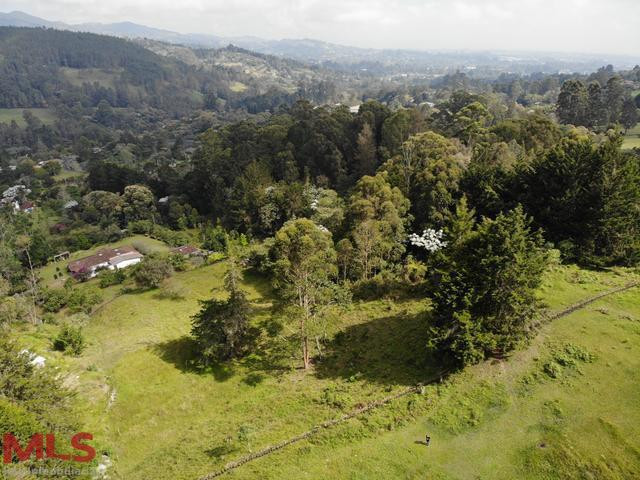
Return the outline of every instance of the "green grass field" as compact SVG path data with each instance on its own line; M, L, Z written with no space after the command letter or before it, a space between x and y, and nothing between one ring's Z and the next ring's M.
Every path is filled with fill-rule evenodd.
M244 83L235 81L230 83L230 87L231 91L238 93L239 92L240 93L246 91L248 87Z
M338 478L359 479L382 478L487 479L566 479L570 478L631 479L640 471L640 410L637 403L640 393L640 292L636 289L597 302L546 327L529 348L519 352L507 361L488 362L457 375L444 385L428 390L425 410L404 424L397 425L381 412L364 421L354 421L315 440L280 452L240 468L233 478ZM568 345L579 347L595 356L592 361L561 367L558 377L554 379L545 372L545 366ZM427 432L431 438L430 447L420 444ZM568 293L562 282L553 282L554 287L561 287Z
M624 138L622 148L625 149L640 148L640 123L634 127L635 128L628 130Z
M248 275L244 283L254 311L253 322L266 331L251 357L201 373L191 367L190 316L198 310L198 300L221 294L224 262L173 275L168 289L121 295L117 286L102 291L106 302L86 322L84 330L90 346L78 359L48 350L59 327L53 324L25 329L21 341L67 373L67 383L77 389L83 406L81 413L86 430L93 433L97 444L113 459L112 479L192 479L218 469L230 461L300 433L325 420L335 418L367 402L384 397L433 376L438 367L424 355L426 300L356 302L346 310L334 313L329 321L329 340L324 360L308 373L299 370L298 345L290 340L295 325L277 326L279 315L273 310L271 289L264 278ZM640 315L640 288L602 300L544 327L532 343L507 360L485 362L426 390L425 394L406 396L380 409L239 468L228 478L337 478L341 479L402 478L492 479L532 478L628 478L640 469ZM549 272L539 295L554 310L639 277L626 269L595 272L560 266ZM594 355L590 361L575 360L566 349ZM418 443L428 431L432 439L429 448ZM92 281L79 288L97 288Z
M8 124L15 120L19 127L24 127L26 124L23 117L23 111L25 110L29 111L42 121L45 124L49 125L54 123L56 118L53 110L46 108L16 108L14 109L0 108L0 123L6 123Z
M82 177L88 175L84 172L67 170L62 170L61 172L53 177L54 181L62 183L75 179L78 179Z
M39 269L38 273L44 286L51 287L61 287L69 276L67 270L67 263L93 254L97 251L104 248L113 248L119 246L128 245L139 246L143 250L147 250L140 253L153 252L161 252L168 251L169 247L162 242L142 235L134 235L113 243L104 245L87 250L73 252L68 259L55 262L51 262L44 267ZM55 274L59 275L58 279L53 278Z
M81 86L85 83L98 83L106 87L114 88L114 81L119 78L123 70L119 69L112 71L101 69L89 68L81 69L64 67L60 69L62 73L69 82L76 86Z

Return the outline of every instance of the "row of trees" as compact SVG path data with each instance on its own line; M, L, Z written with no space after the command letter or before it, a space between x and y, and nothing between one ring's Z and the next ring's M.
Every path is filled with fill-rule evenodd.
M299 208L276 229L267 266L281 299L286 302L299 327L303 364L308 368L313 345L320 352L324 311L344 297L344 288L358 294L364 286L394 281L403 269L416 267L415 259L422 263L434 307L429 344L455 365L474 363L492 353L510 351L528 336L537 307L534 294L549 260L550 241L559 249L564 258L594 265L613 264L636 264L640 259L639 231L640 227L640 163L635 153L620 151L620 136L614 133L597 137L572 129L563 129L546 119L535 115L499 123L492 127L480 127L475 143L467 145L429 130L409 136L397 149L397 153L381 164L376 174L361 177L344 198L335 190L300 184ZM409 229L426 232L408 243Z
M612 76L606 83L604 87L597 81L593 81L587 85L580 79L572 79L563 83L557 102L557 115L560 121L564 123L592 127L605 127L611 124L619 123L626 129L633 128L639 121L640 95L632 98L630 89L626 87L622 78L618 76Z
M540 231L533 230L521 207L499 216L494 220L485 218L477 224L463 197L452 215L446 221L446 241L430 251L431 255L427 262L431 271L433 309L428 346L449 364L460 366L480 361L490 353L510 351L528 336L537 307L534 291L539 285L549 257ZM277 233L270 250L272 280L283 306L282 312L296 323L303 366L309 369L313 348L321 355L328 309L348 299L347 286L338 275L341 251L340 245L335 245L330 232L310 219L289 220ZM227 300L212 299L202 302L202 309L194 316L192 333L196 339L205 365L238 357L246 353L257 332L250 327L250 306L239 285L238 263L232 259L225 281Z
M149 185L126 185L126 174L112 190L94 190L83 197L77 213L79 220L105 228L113 225L149 233L160 220L179 230L194 225L203 215L220 217L226 229L249 233L256 238L274 237L266 265L282 298L299 321L304 364L308 367L314 342L319 350L321 337L313 326L321 324L324 310L343 296L345 288L356 295L369 290L378 295L391 282L419 273L416 284L426 277L435 287L432 345L462 364L478 360L492 350L509 350L525 336L532 314L531 293L539 280L546 258L538 229L568 258L591 264L637 264L640 178L637 155L620 150L620 138L613 132L598 136L579 129L559 126L544 116L533 114L499 121L499 112L480 96L458 91L429 114L417 109L394 112L375 102L366 102L356 116L343 109L316 109L304 102L260 125L245 121L206 133L191 171L157 169L139 177ZM238 325L247 319L247 305L237 287L228 287L230 301L210 301L203 318L230 318L231 324L219 322L212 338L248 337L249 329ZM33 224L18 228L29 238L17 259L27 266L48 239ZM202 229L207 245L227 245L220 226ZM433 241L408 244L409 231L439 232ZM242 353L241 346L211 349L210 357L232 357ZM91 169L89 182L105 183L108 167ZM166 207L157 208L156 197L164 193L173 193ZM486 271L470 259L487 258ZM428 253L419 245L442 244ZM207 345L226 345L229 341L209 341ZM514 285L501 289L510 277ZM467 230L459 225L468 216Z

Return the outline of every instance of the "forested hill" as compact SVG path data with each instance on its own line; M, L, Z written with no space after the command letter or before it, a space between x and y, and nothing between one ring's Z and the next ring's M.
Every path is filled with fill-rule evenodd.
M353 103L357 93L367 80L372 80L369 73L347 74L286 58L258 53L231 45L217 49L197 48L146 39L137 39L136 42L155 53L168 57L207 71L223 70L234 73L238 81L231 86L232 90L239 92L254 90L257 95L277 91L296 95L319 104L331 99L347 103Z
M56 101L68 104L77 103L96 105L102 100L107 100L113 107L126 107L148 104L169 109L183 102L188 106L196 103L194 94L207 86L204 77L185 65L159 56L129 41L101 35L59 31L51 29L11 28L0 28L0 53L3 59L0 69L0 106L6 108L45 107ZM218 80L212 75L211 82Z
M222 65L213 65L205 70L197 65L189 65L174 57L159 55L129 40L108 36L51 29L34 28L0 27L0 108L26 108L50 107L60 103L70 107L80 102L85 107L97 106L103 99L115 108L139 108L147 106L163 110L173 115L181 115L198 108L225 110L245 107L258 111L270 108L275 104L292 103L297 96L304 95L304 89L292 91L291 85L266 92L259 88L260 79L244 73L242 69L232 69ZM270 102L263 99L267 93L277 99ZM310 75L306 78L309 84L319 80ZM330 98L318 98L320 102Z

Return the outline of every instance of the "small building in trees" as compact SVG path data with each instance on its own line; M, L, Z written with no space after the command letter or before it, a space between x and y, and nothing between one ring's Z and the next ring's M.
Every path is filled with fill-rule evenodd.
M185 257L206 256L206 252L201 250L196 247L189 245L184 245L171 250L170 253L175 254L181 255Z
M24 202L15 201L14 204L14 210L17 214L17 212L30 213L34 211L35 205L33 202L29 201L22 201Z

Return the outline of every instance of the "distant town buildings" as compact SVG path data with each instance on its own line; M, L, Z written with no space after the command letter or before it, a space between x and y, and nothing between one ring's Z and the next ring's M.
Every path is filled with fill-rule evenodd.
M6 203L11 203L17 199L24 197L30 193L32 193L30 189L23 185L15 185L5 190L2 194L2 201Z
M14 211L19 211L25 213L31 213L35 207L35 205L33 202L29 201L20 202L16 201L15 203L14 201Z
M33 202L26 200L26 196L32 191L23 185L15 185L10 187L3 192L0 201L0 205L4 206L11 205L14 212L18 212L31 213L36 205Z

